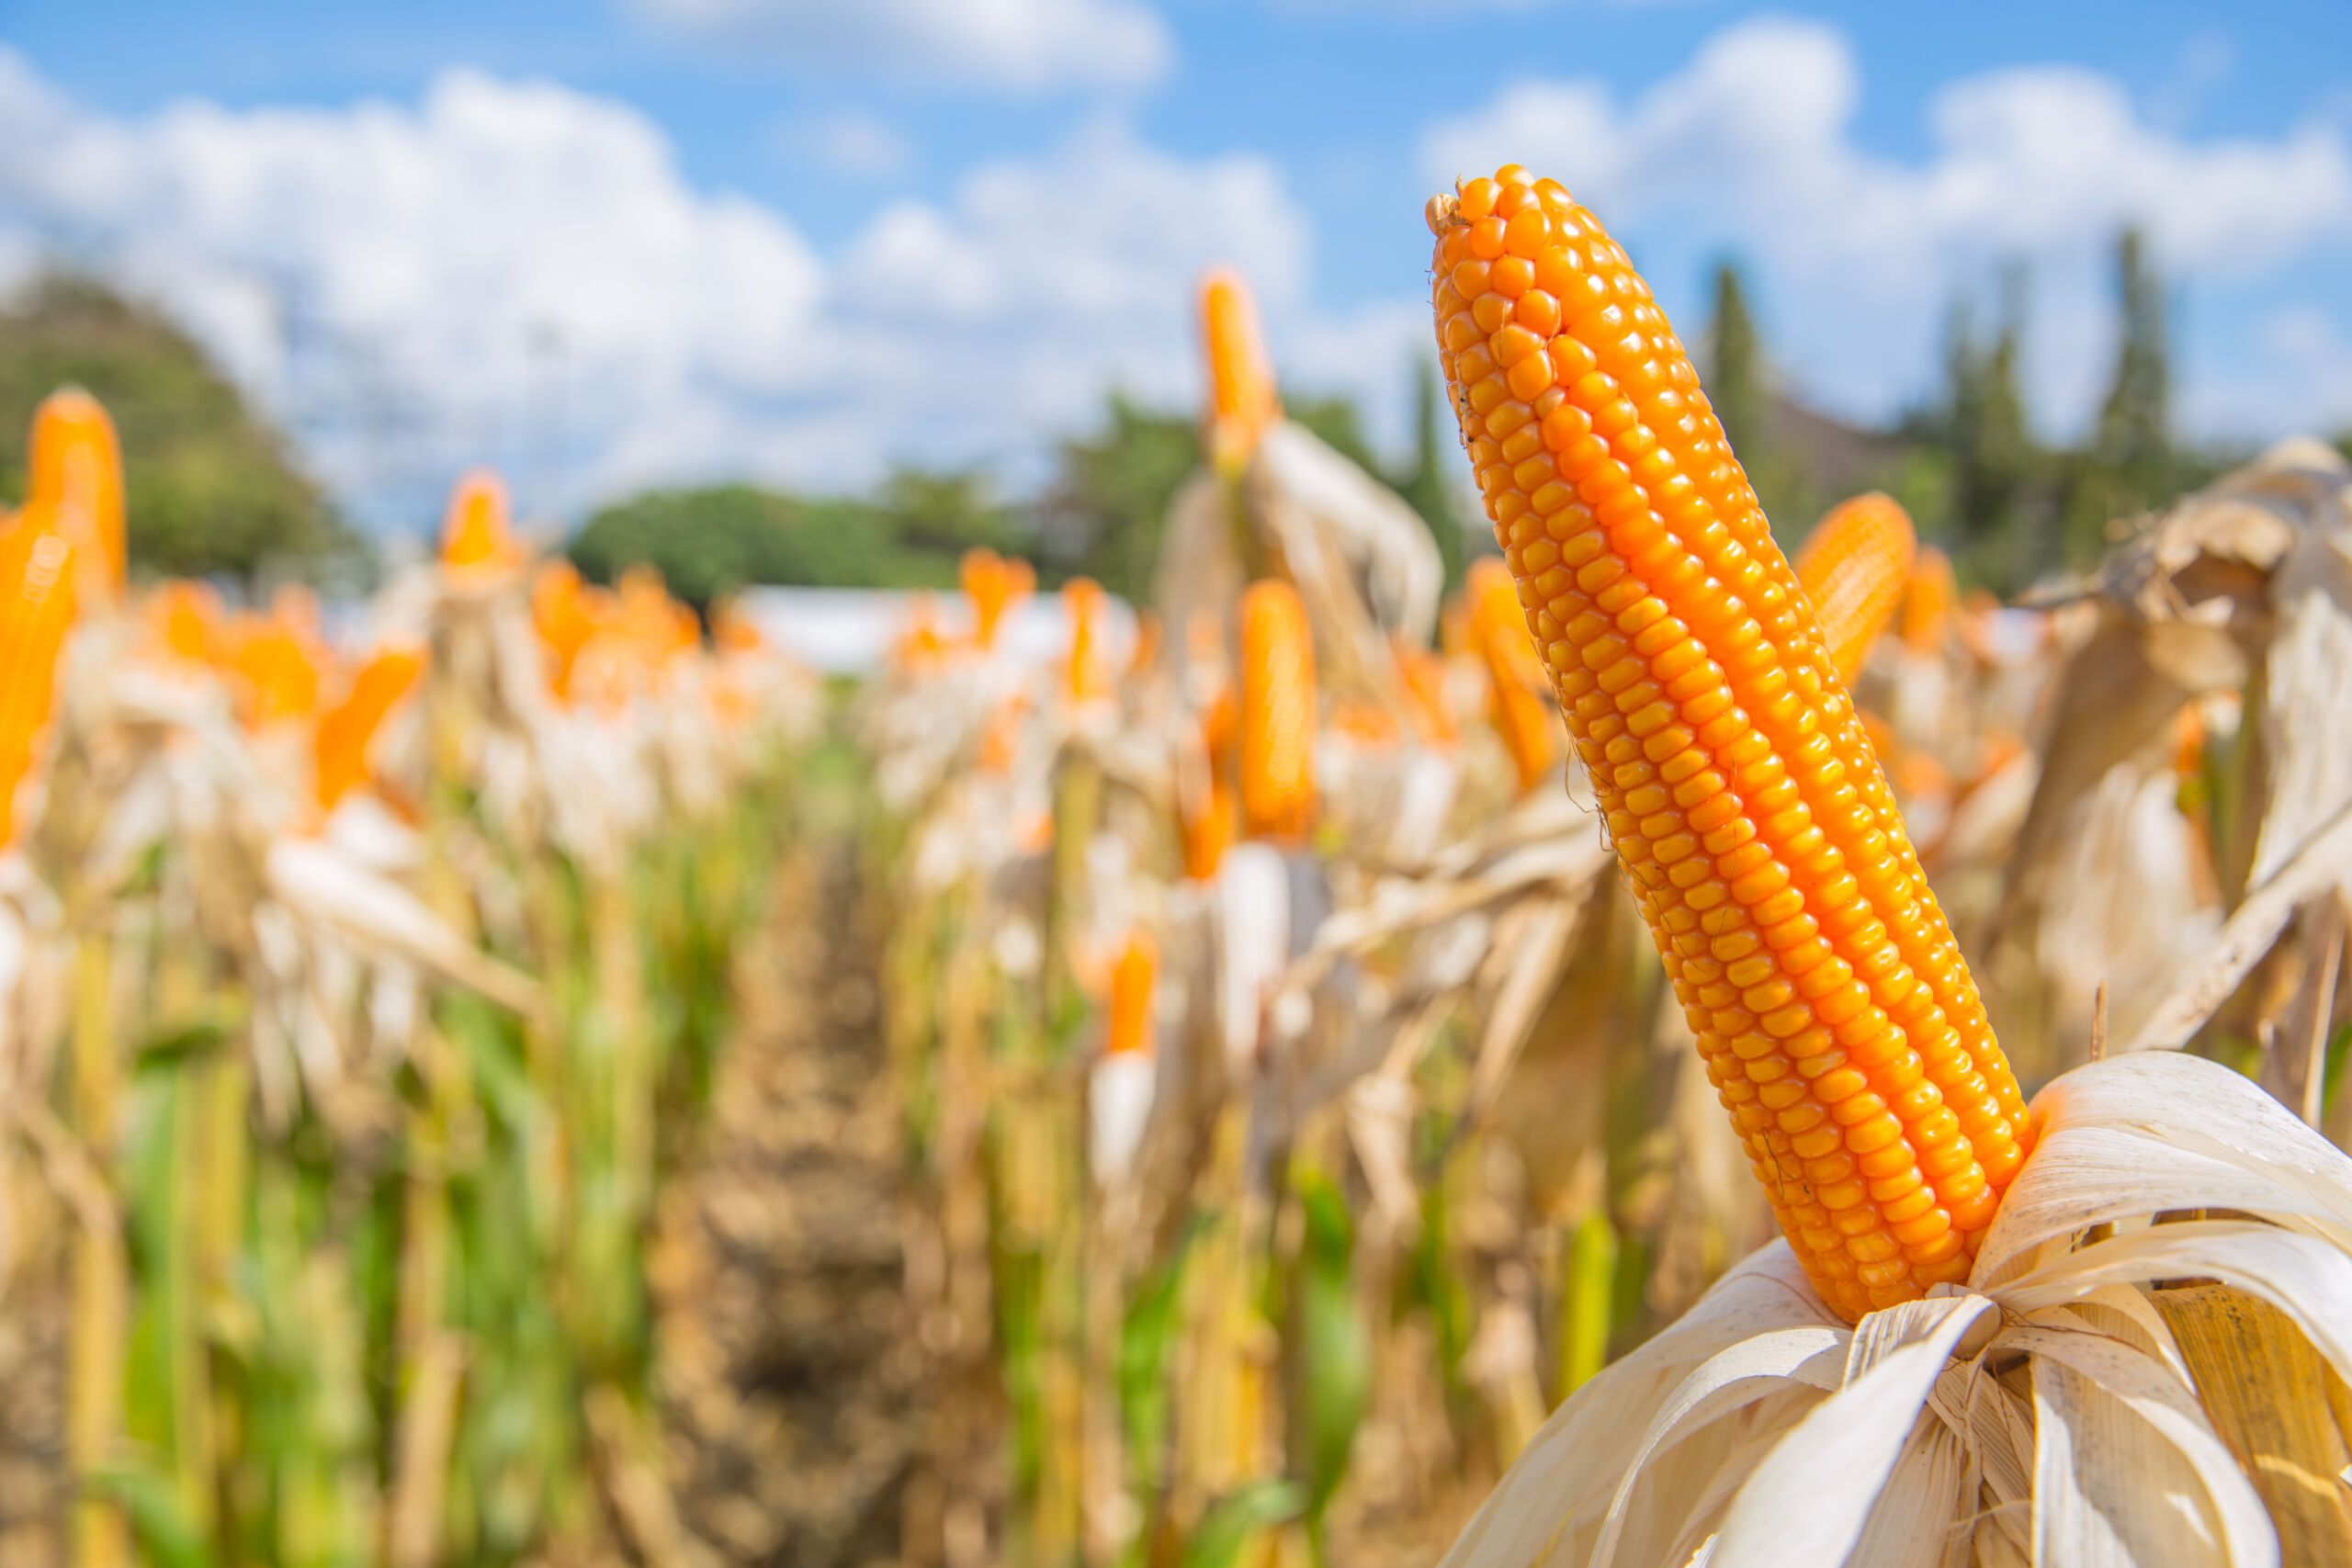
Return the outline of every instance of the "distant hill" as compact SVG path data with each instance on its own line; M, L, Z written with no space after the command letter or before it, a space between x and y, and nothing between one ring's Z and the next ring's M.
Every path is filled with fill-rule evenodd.
M27 434L40 400L62 385L80 385L104 403L117 423L125 454L130 560L135 575L229 575L251 582L277 576L347 578L365 565L364 548L313 481L293 466L283 436L257 416L195 341L161 316L86 278L54 275L36 281L0 312L0 495L11 505L23 495Z

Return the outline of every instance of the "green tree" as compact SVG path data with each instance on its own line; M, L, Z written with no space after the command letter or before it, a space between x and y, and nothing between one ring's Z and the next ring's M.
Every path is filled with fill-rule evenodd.
M2109 521L2153 508L2172 494L2185 477L2170 435L2170 377L2166 301L2140 231L2127 228L2118 238L2115 259L2118 345L2115 367L2089 446L2077 462L2067 502L2068 545L2077 561L2089 558L2102 547Z
M656 566L676 595L701 609L726 593L754 583L834 587L885 586L944 586L954 581L953 557L907 548L898 539L893 515L871 503L854 501L806 501L742 484L646 492L600 509L574 534L567 552L586 577L607 583L640 561Z
M1728 256L1716 264L1712 283L1713 311L1707 335L1706 378L1709 398L1733 447L1751 468L1762 455L1770 395L1763 351L1740 265Z
M1122 393L1112 394L1103 422L1094 432L1063 440L1057 448L1055 476L1039 502L1040 549L1058 570L1091 575L1112 591L1136 601L1148 592L1169 504L1184 479L1203 461L1198 432L1193 420L1145 409Z
M1284 411L1287 421L1307 430L1368 473L1380 474L1381 466L1363 431L1361 411L1351 400L1338 396L1292 398L1285 394Z
M988 476L977 469L938 470L902 468L887 476L876 500L896 548L903 555L939 557L954 563L969 548L983 547L1001 552L1022 552L1028 546L1023 520L997 498Z
M130 564L141 575L228 575L254 586L288 576L346 582L365 573L368 552L317 487L291 460L283 436L255 415L197 344L163 318L85 277L54 276L36 280L14 307L0 311L0 494L21 496L30 416L40 400L62 385L81 385L104 403L116 423L125 458Z
M2043 459L2030 434L2020 381L2023 324L2026 308L2025 274L2013 267L2002 278L2000 323L1989 346L1978 342L1965 301L1956 301L1948 319L1946 361L1948 385L1939 434L1950 456L1952 475L1951 522L1958 552L1972 574L2004 590L2013 590L2049 562L2050 530L2035 527L2035 487Z
M1739 263L1727 257L1717 264L1712 278L1713 312L1704 340L1704 379L1709 400L1782 546L1793 549L1830 501L1809 457L1802 427L1808 422L1804 412L1786 402L1775 389L1770 363Z
M1446 403L1433 357L1424 353L1415 357L1415 446L1410 465L1394 477L1394 488L1426 523L1436 543L1449 590L1460 583L1470 551L1470 543L1458 503L1455 476L1461 464L1458 427Z

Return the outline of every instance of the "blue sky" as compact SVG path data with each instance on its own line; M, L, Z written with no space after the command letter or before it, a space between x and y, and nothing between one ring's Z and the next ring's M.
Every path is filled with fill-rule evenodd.
M0 283L60 248L175 309L303 436L315 462L363 513L397 521L458 463L486 456L514 468L525 501L562 512L644 481L745 471L796 484L855 485L890 460L990 461L1016 486L1114 381L1170 401L1193 397L1188 283L1204 263L1230 258L1255 277L1287 378L1359 392L1393 433L1408 358L1426 341L1420 201L1438 178L1509 156L1559 174L1613 224L1690 335L1707 263L1730 249L1751 265L1777 366L1808 397L1854 417L1885 417L1929 386L1946 300L2019 260L2030 268L2036 417L2060 434L2085 417L2105 372L2105 253L2118 222L2146 220L2174 286L2184 425L2234 441L2352 421L2352 6L1738 6L1556 0L581 0L574 4L132 4L0 1Z

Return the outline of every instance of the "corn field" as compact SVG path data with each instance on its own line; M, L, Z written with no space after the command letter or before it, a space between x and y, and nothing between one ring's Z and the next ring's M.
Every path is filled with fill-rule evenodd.
M131 583L121 516L139 468L90 399L62 390L36 413L29 492L0 539L0 1055L6 1258L0 1535L8 1562L266 1565L781 1562L1191 1568L1271 1564L2189 1564L2352 1562L2352 1001L2342 990L2352 858L2352 470L2317 443L2290 443L2152 516L2119 519L2105 566L2007 605L1970 592L1889 497L1848 500L1781 552L1680 344L1626 254L1566 188L1511 164L1430 200L1435 348L1496 543L1452 595L1424 521L1283 412L1245 281L1216 272L1201 288L1202 465L1175 496L1148 603L975 550L957 592L914 601L880 670L828 686L730 604L701 619L642 571L602 589L525 541L492 476L458 485L434 558L333 614L297 592L232 610L200 583ZM797 1251L707 1324L673 1268L679 1192L707 1194L721 1255L829 1227L868 1286L809 1307ZM828 1318L889 1396L782 1397L775 1371L713 1374L757 1319ZM859 1067L805 1092L798 1063L844 1017ZM742 1511L814 1474L789 1528ZM775 1154L757 1183L729 1164L739 1145ZM1016 651L1015 625L1050 629L1049 658Z

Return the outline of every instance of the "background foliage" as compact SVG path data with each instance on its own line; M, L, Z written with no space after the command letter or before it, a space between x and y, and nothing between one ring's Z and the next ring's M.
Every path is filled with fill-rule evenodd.
M1776 525L1795 537L1844 495L1879 487L1902 499L1926 536L1952 553L1966 581L2007 593L2099 554L2110 522L2195 485L2244 454L2191 449L2173 434L2168 294L2136 231L2116 239L2113 299L2118 344L2098 419L2075 446L2039 438L2020 388L2020 332L2030 278L2017 267L1950 304L1941 383L1889 429L1864 428L1812 410L1779 373L1736 258L1722 258L1712 276L1710 320L1694 334L1713 399ZM580 525L569 551L588 576L607 581L634 561L656 564L681 597L698 604L741 585L945 587L958 558L975 544L1032 558L1048 584L1082 573L1131 598L1146 592L1169 499L1203 459L1196 417L1112 392L1094 427L1062 438L1041 481L1013 496L985 470L898 469L864 497L798 495L741 483L655 490L606 503ZM335 582L365 570L367 549L269 427L188 337L156 314L85 280L60 276L39 280L0 315L0 495L21 493L26 422L40 398L61 384L84 384L110 408L139 460L130 514L134 566L143 573L222 576L256 587L288 575ZM1288 415L1387 481L1429 521L1453 582L1485 542L1432 365L1414 367L1411 444L1401 455L1375 452L1352 401L1291 391Z

